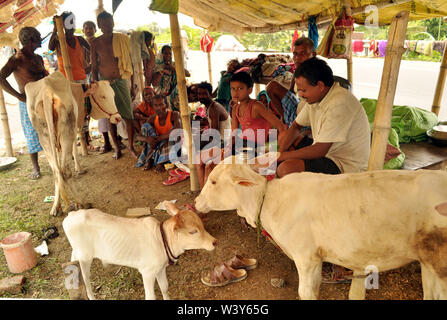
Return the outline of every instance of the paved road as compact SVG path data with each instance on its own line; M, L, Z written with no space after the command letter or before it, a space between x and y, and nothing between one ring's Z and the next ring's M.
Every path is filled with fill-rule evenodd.
M439 70L440 63L411 61L401 61L398 84L394 104L416 106L424 109L431 110L435 88ZM354 81L353 92L359 99L363 97L372 98L378 98L384 59L353 58ZM207 57L205 53L198 51L189 51L186 63L187 68L192 74L190 81L192 82L209 81ZM212 64L213 86L216 86L220 78L220 71L226 69L226 63L233 58L237 58L241 61L246 58L256 57L259 53L245 52L214 52L211 54ZM14 146L23 145L24 139L23 133L21 127L17 104L15 99L6 94L7 109ZM335 74L343 77L347 77L345 60L331 59L329 63ZM447 90L444 91L439 120L447 120ZM0 130L0 152L4 150L3 127ZM13 77L9 78L13 81Z

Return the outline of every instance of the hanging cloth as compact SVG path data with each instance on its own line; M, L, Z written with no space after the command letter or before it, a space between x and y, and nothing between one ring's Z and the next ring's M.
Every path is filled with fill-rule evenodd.
M315 45L315 50L316 48L317 50L319 37L318 32L318 28L316 22L316 18L315 16L311 16L308 20L308 37L313 41Z
M293 54L293 49L295 41L300 37L300 35L298 31L296 30L295 29L292 39L291 47L291 51Z

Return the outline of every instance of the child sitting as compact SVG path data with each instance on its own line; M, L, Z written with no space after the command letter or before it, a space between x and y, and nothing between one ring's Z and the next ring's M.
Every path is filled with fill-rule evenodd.
M199 185L203 188L208 176L217 163L225 157L239 153L248 147L248 150L256 155L258 146L263 146L268 139L270 128L274 127L278 130L278 134L288 129L280 120L259 101L250 98L253 88L253 81L250 75L246 72L238 72L231 77L230 84L232 100L230 104L232 108L232 136L229 140L224 149L214 148L209 154L209 159L201 159L206 163L205 174L202 181L199 178ZM240 124L241 128L241 132L237 137L236 134ZM239 151L236 147L242 147Z
M141 132L141 127L144 123L148 121L151 116L155 114L155 112L151 105L151 101L155 94L155 90L151 87L146 86L143 90L143 101L138 105L134 111L134 126L137 133L140 134Z
M150 117L147 122L142 125L141 130L141 135L137 135L136 139L139 141L145 142L146 144L137 161L136 168L145 165L144 170L149 170L152 166L156 166L155 168L157 172L163 172L163 164L169 161L170 149L173 144L169 140L169 136L172 130L181 128L179 112L169 110L168 104L166 96L160 95L155 95L152 99L152 105L156 113Z

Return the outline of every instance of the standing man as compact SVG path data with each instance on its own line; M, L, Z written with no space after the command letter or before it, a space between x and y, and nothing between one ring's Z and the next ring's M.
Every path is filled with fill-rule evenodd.
M24 90L25 85L30 82L36 81L41 79L48 75L45 69L42 57L33 53L37 48L41 47L41 36L37 29L30 27L23 27L19 33L19 40L22 45L22 49L12 56L0 71L0 84L3 90L4 90L18 99L19 103L21 122L25 137L33 168L30 178L34 180L40 178L40 168L38 162L38 152L44 149L40 144L37 132L32 126L28 113L26 103L26 96ZM12 72L19 87L19 91L15 90L6 79L11 75Z
M100 149L101 154L109 152L112 150L112 146L110 142L109 135L108 133L111 129L109 120L106 118L98 119L98 128L99 132L103 135L104 141L104 145ZM83 27L82 31L85 36L88 43L91 46L93 40L95 39L96 27L95 23L92 21L86 21L83 23ZM87 74L87 78L90 83L91 81L91 55L90 50L85 52L85 62L87 66L86 70Z
M92 81L105 80L109 80L115 93L115 103L119 112L125 123L128 136L128 147L130 152L134 157L138 157L133 145L134 139L134 132L131 91L127 80L130 79L132 83L131 88L133 88L133 71L130 54L130 43L128 35L117 33L113 33L114 23L112 15L104 11L97 16L97 23L103 34L92 41L91 51L92 73ZM117 136L117 126L111 123L111 133L113 142L115 146L115 152L113 158L118 160L121 156Z
M267 93L271 100L273 107L289 127L292 124L296 117L298 104L300 101L294 91L295 81L292 80L290 88L288 89L284 87L278 82L273 80L267 85L266 89ZM305 61L316 56L315 47L314 43L310 38L302 37L294 41L293 50L293 59L296 69Z

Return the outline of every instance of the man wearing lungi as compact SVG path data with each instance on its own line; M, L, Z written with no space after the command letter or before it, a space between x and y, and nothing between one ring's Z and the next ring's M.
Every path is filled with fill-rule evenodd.
M30 155L33 169L29 178L34 180L40 178L40 168L38 162L38 152L44 150L40 144L37 132L33 127L30 120L27 109L24 88L27 83L39 80L48 75L44 67L44 63L42 57L34 53L37 48L41 47L41 36L38 30L32 27L23 27L19 33L19 40L23 47L15 55L11 57L5 65L0 71L0 85L4 90L18 99L19 103L21 122L27 144L28 151ZM13 74L20 90L16 91L6 79Z

